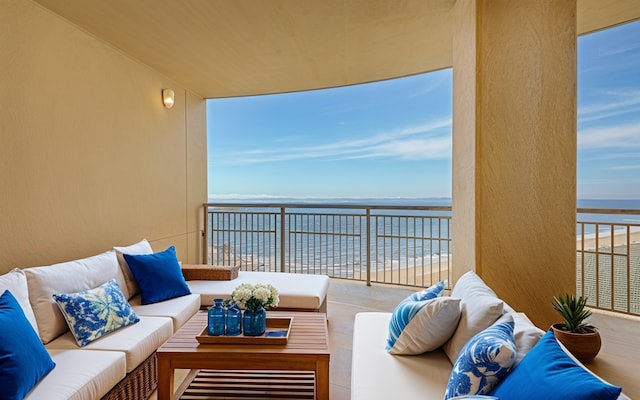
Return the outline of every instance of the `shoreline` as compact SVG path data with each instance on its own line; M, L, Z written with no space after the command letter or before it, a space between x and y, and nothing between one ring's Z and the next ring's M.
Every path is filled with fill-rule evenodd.
M603 248L610 248L613 240L613 246L622 246L627 245L627 243L631 244L640 243L640 227L632 226L629 230L629 238L627 242L627 228L613 230L613 238L611 233L602 233L598 234L598 247ZM584 245L581 236L577 236L577 250L594 250L596 247L596 233L584 234Z

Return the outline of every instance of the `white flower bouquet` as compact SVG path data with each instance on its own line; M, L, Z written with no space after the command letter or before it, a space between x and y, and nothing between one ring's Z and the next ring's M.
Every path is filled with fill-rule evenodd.
M277 288L269 284L257 284L255 285L244 283L235 288L231 295L231 299L240 307L254 312L259 306L266 308L274 308L278 306L279 300Z

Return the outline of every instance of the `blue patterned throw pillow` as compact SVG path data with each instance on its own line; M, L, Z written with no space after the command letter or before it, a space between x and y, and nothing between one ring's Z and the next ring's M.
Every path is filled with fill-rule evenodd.
M398 355L421 354L425 352L435 350L448 340L455 330L460 314L459 299L441 296L444 290L444 282L439 282L431 287L413 294L400 302L392 314L389 326L389 335L387 341L386 349L389 353Z
M514 323L512 316L508 315L500 320L495 324L477 334L465 344L458 356L452 370L444 397L445 400L453 398L457 396L483 394L489 393L510 370L516 360L516 349L515 340L513 335Z
M112 279L99 287L84 291L68 294L52 294L79 346L83 346L105 335L118 329L135 323L140 320L128 303L116 281Z

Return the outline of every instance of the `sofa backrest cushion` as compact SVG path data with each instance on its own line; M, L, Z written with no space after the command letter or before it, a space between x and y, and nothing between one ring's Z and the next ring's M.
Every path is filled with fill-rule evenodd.
M127 299L129 299L136 295L140 292L136 281L123 255L125 254L136 255L152 254L153 250L149 243L145 238L140 241L128 246L118 246L114 247L117 257L118 262L125 279L126 287L121 287Z
M452 290L451 297L457 298L461 299L461 313L458 326L449 341L443 345L443 349L452 363L456 361L458 355L463 346L475 335L490 326L502 316L504 304L496 295L494 291L487 286L475 272L471 271L461 276Z
M22 308L10 291L6 289L0 296L0 399L23 399L40 380L54 368L55 364L41 342L37 334L23 312Z
M518 313L515 312L511 313L505 313L512 316L515 324L514 331L514 335L517 351L516 360L514 366L518 364L524 357L538 342L545 333L545 331L537 327L528 319L524 313Z
M112 279L96 288L73 293L58 293L53 295L78 345L82 347L107 334L129 325L139 322L139 318L128 303L116 281Z
M566 353L557 342L552 331L548 331L516 367L502 381L491 394L498 397L502 400L526 400L530 399L563 400L567 399L578 400L616 400L621 392L621 388L608 384L588 371L580 364Z
M191 294L191 292L182 274L181 269L176 254L174 246L171 246L164 251L152 254L140 255L123 254L131 270L140 290L141 298L141 304L145 305L155 303L173 298Z
M24 269L27 278L30 300L37 322L39 334L43 343L48 343L68 330L68 326L53 297L53 293L71 293L95 288L112 279L123 280L114 251L110 251L87 258L46 266L28 268Z
M27 319L32 326L35 332L38 332L38 328L36 318L29 300L28 288L26 274L21 269L16 268L5 274L0 276L0 294L9 289L22 309Z

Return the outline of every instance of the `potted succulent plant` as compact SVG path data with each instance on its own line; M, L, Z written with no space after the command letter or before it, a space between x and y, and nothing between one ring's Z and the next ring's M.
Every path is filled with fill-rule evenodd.
M563 344L577 359L584 363L590 362L599 352L601 345L601 339L598 330L593 326L584 322L591 315L591 311L585 308L587 298L582 296L576 296L569 294L554 296L553 307L562 317L564 322L553 324L552 329L557 340Z

